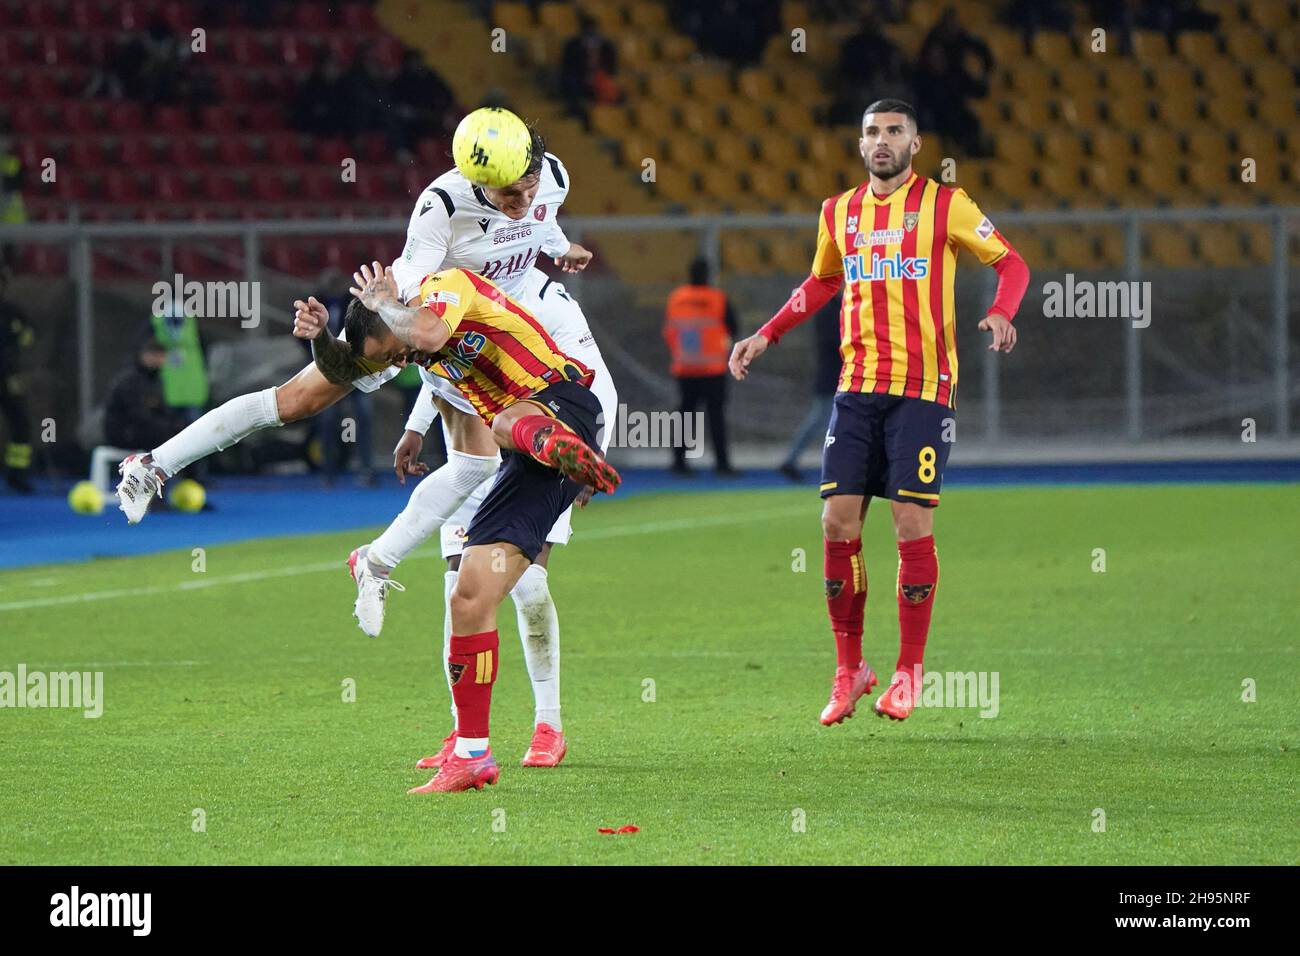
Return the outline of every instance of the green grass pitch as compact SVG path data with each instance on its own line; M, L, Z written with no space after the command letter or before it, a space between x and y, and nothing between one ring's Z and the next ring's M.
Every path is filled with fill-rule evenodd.
M563 697L570 756L555 771L519 768L531 728L531 696L509 604L501 610L502 662L494 699L493 744L503 778L482 792L410 798L405 789L426 779L413 762L436 746L449 726L440 671L442 564L430 547L395 574L409 589L392 597L384 636L371 642L355 628L343 559L364 533L270 539L209 549L206 573L193 573L189 551L0 574L0 600L147 588L149 593L0 612L0 670L104 670L105 713L96 721L71 710L1 710L0 864L279 863L455 864L604 863L1295 864L1300 858L1296 749L1300 744L1296 564L1300 525L1295 485L1149 486L949 489L937 517L941 575L927 662L931 670L999 673L999 714L983 719L976 708L923 708L903 724L880 720L866 706L841 727L818 726L834 663L822 597L819 501L808 491L649 496L601 502L579 517L574 543L554 556L551 578L562 624ZM875 501L864 538L870 586L865 654L888 674L897 649L894 548L885 505ZM597 827L639 826L638 834L598 835ZM355 680L356 702L343 702L344 680ZM1255 702L1242 701L1246 679L1255 682ZM1094 571L1095 549L1104 549L1105 573ZM24 582L56 578L38 591Z

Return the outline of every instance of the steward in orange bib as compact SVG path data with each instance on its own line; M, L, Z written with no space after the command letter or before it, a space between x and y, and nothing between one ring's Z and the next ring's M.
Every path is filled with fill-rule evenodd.
M704 259L696 259L690 267L690 282L673 290L667 300L663 333L671 354L671 374L679 383L680 411L683 416L683 436L697 433L686 428L686 415L694 413L697 406L703 401L715 454L717 471L722 474L732 474L729 459L724 410L726 390L726 376L731 345L737 330L735 314L724 292L710 285L708 265ZM687 473L685 441L674 446L674 472Z

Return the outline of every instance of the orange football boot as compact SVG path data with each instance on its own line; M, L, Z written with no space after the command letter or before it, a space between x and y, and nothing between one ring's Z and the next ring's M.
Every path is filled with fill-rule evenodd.
M895 673L887 690L877 700L873 708L877 715L895 720L904 720L910 715L916 705L919 692L919 681L903 671Z
M451 731L444 739L440 749L435 755L422 758L417 762L417 769L423 770L440 768L446 760L454 751L457 730L453 727Z
M821 713L820 722L827 726L837 724L853 716L858 699L865 694L869 694L878 681L876 675L864 660L855 671L845 667L837 667L834 679L832 692L828 703Z
M541 723L536 726L528 751L520 762L523 767L553 767L559 764L567 752L567 742L563 734L546 723Z
M454 752L446 758L436 774L429 782L422 786L409 789L407 794L424 794L440 792L458 792L471 789L482 790L485 785L496 783L499 778L500 771L489 750L481 756L469 758L456 756Z

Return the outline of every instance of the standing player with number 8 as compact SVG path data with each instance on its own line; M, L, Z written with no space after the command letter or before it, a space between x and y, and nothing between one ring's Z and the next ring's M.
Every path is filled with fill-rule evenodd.
M991 350L1011 352L1017 337L1011 322L1027 287L1030 270L964 191L917 175L910 163L921 147L914 108L899 99L875 101L864 113L860 149L869 173L868 181L823 202L812 273L773 319L734 348L729 367L737 380L746 377L750 363L842 290L841 351L844 363L824 448L822 482L826 597L837 650L837 666L830 699L819 719L828 726L852 716L858 700L878 682L861 652L867 581L860 536L871 496L890 499L899 555L897 590L901 646L892 680L875 705L877 714L900 720L910 715L917 701L938 573L932 518L953 434L957 365L953 279L959 246L998 272L997 294L978 328L992 334Z

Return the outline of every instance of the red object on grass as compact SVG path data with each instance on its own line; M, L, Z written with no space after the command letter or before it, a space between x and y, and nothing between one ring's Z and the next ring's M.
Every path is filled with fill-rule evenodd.
M634 833L639 832L639 827L632 825L626 825L616 829L605 827L598 828L598 832L604 834L613 834Z

